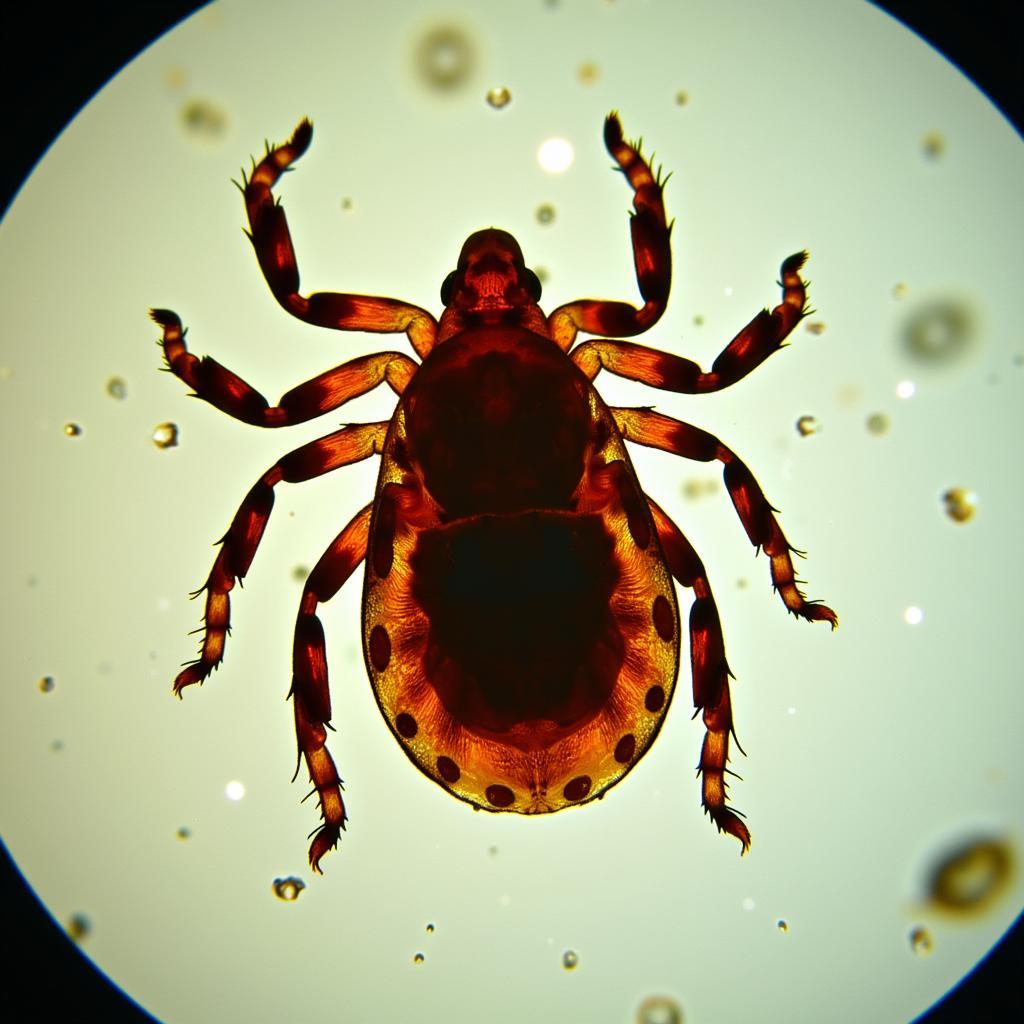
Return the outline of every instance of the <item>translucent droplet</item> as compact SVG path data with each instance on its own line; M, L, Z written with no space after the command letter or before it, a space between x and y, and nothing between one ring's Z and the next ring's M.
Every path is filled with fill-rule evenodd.
M554 206L546 203L538 206L535 212L536 219L540 224L547 225L554 221L556 213Z
M962 842L938 862L932 871L928 883L928 895L933 904L943 909L962 913L980 910L989 905L1005 891L1013 874L1012 852L1008 843L1000 839L985 837Z
M689 100L688 93L682 89L676 92L674 99L677 106L685 106Z
M223 109L211 101L204 98L195 98L185 103L180 112L182 125L190 137L206 142L218 140L224 136L227 130L228 119Z
M977 496L973 491L958 487L947 490L942 496L945 507L946 514L957 523L964 523L973 518L977 509Z
M106 386L106 390L108 395L118 400L124 400L127 394L127 386L125 380L120 377L115 376L108 379Z
M869 433L878 436L883 435L888 432L890 424L888 417L882 413L876 413L869 415L866 421L866 427Z
M815 417L810 415L804 415L799 418L796 423L796 428L801 436L806 436L818 432L820 428Z
M90 919L85 915L81 913L75 913L70 918L67 925L67 931L71 939L76 942L80 942L86 938L93 928Z
M578 954L572 950L567 950L563 953L562 960L562 965L565 970L572 970L576 968L579 962Z
M598 66L594 62L587 61L578 66L577 73L577 78L580 83L584 85L591 85L598 79L600 74Z
M945 154L947 144L944 136L939 131L932 131L925 134L921 141L922 150L925 156L930 159L936 160Z
M821 335L826 330L826 324L822 321L809 321L806 326L807 332L816 335Z
M644 999L637 1009L635 1019L636 1024L683 1024L683 1015L682 1010L677 1001L668 996L656 995Z
M304 882L300 879L293 876L282 878L275 878L272 887L276 896L283 901L290 902L297 900L300 894L306 887Z
M502 109L510 103L512 97L510 90L503 86L490 89L486 96L487 103L493 108L498 109Z
M423 963L425 959L424 954L418 952L414 955L413 959L413 963L418 964Z
M465 84L473 73L475 62L475 49L468 35L458 26L449 24L436 26L425 33L417 44L415 56L416 69L422 80L435 92L452 92Z
M789 929L789 926L787 921L783 919L779 919L776 924L777 928L780 933L788 933Z
M921 955L926 955L932 951L933 943L931 935L925 928L919 926L912 929L909 935L909 940L912 951L916 954Z
M69 422L64 425L63 430L64 434L69 437L79 437L83 432L83 428L78 424L73 422Z
M52 692L55 687L55 679L51 676L44 676L39 681L38 685L41 692L46 693Z
M428 923L426 926L426 932L431 935L435 930L435 925L432 923Z
M162 449L172 448L178 445L179 437L179 433L177 425L171 422L166 422L157 426L154 430L152 436L152 440L155 446Z

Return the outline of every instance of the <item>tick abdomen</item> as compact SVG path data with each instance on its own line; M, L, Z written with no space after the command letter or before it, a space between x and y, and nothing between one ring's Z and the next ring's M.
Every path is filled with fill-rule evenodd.
M464 519L421 533L411 560L414 596L430 622L424 668L429 681L452 718L477 734L504 733L522 722L545 722L555 726L542 732L545 746L600 711L613 691L624 657L625 643L609 606L619 577L612 541L600 516L551 511L532 511L509 515L488 515Z

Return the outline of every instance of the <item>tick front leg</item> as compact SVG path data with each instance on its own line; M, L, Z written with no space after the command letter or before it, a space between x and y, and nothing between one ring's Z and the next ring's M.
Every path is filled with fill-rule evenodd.
M713 435L694 426L646 409L614 408L612 412L621 433L625 439L698 461L721 461L724 465L724 480L737 513L752 544L763 549L770 559L772 583L790 612L803 619L828 621L834 630L838 624L838 618L832 609L816 601L807 601L799 589L791 556L795 550L786 539L761 489L745 464Z
M304 757L317 795L323 823L315 832L309 853L310 865L314 871L321 872L319 864L324 854L336 846L347 817L341 793L341 780L326 745L326 731L331 718L331 708L323 627L316 613L317 606L331 599L365 558L372 504L362 509L342 531L321 558L306 582L296 625L293 660L293 680L290 695L293 701L299 753Z
M730 733L734 737L728 678L731 674L726 661L720 620L702 562L689 542L676 525L653 500L647 498L669 570L680 584L693 590L695 599L691 608L689 621L694 708L702 712L706 730L698 771L702 778L702 804L718 829L739 838L744 854L750 845L750 833L736 811L726 805L726 774Z
M715 360L709 373L693 361L649 347L619 340L587 340L572 350L571 357L590 379L595 379L600 369L668 391L691 394L714 392L732 385L747 375L783 346L784 340L807 313L805 284L798 274L807 257L806 251L789 257L781 266L783 300L772 311L762 310L747 326L743 328Z
M294 316L307 322L332 329L388 333L406 333L418 354L423 357L430 351L436 338L437 324L431 314L419 307L388 298L339 293L316 293L306 297L299 294L300 278L293 244L284 211L271 190L281 176L308 148L312 135L312 123L303 118L288 142L279 146L268 145L264 156L247 177L243 171L241 189L243 193L250 227L248 235L254 246L261 270L277 301Z
M222 411L241 421L263 427L287 426L307 421L339 407L348 401L371 390L385 380L398 395L402 393L418 367L417 362L398 352L377 353L353 359L302 384L283 395L276 406L270 406L264 396L232 371L209 357L199 358L187 351L184 329L178 316L169 310L153 309L150 317L163 328L162 345L168 369L193 390L195 395Z
M280 482L302 482L382 452L388 424L383 422L350 426L300 447L284 457L260 478L241 504L226 535L207 581L193 596L206 591L203 638L198 659L188 664L175 679L172 689L179 698L184 687L204 681L223 659L226 637L230 629L230 592L238 580L244 580L260 542L274 503L274 487Z
M641 154L640 145L625 141L617 113L613 112L606 119L604 131L605 145L634 190L634 208L630 223L636 277L644 305L639 308L624 302L584 299L559 307L548 318L550 336L567 352L579 331L599 335L636 335L648 329L660 318L667 304L671 283L671 225L667 223L663 200L663 188L667 178L655 173Z

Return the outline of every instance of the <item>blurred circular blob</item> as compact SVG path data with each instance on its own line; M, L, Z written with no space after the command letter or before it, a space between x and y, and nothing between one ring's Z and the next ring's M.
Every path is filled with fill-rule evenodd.
M916 308L904 323L901 344L904 354L916 363L934 367L947 366L958 362L973 348L976 338L976 318L966 303L947 299L935 299Z
M683 1013L678 1003L669 996L658 995L645 998L636 1010L635 1024L683 1024Z
M68 922L66 930L69 936L74 942L78 943L84 940L92 930L92 924L89 918L85 915L81 913L76 913L71 916Z
M127 385L123 378L115 376L107 380L106 391L109 396L118 400L125 400L127 393Z
M512 97L510 92L505 86L493 88L489 90L486 96L487 103L492 107L496 109L502 109L510 103Z
M305 888L305 883L300 879L294 876L290 876L285 878L276 878L273 883L273 890L276 896L281 900L287 902L294 902Z
M424 962L425 958L423 954L419 952L414 955L413 960L414 964L420 964Z
M83 432L83 428L78 424L73 422L69 422L64 425L63 430L64 434L69 437L79 437Z
M579 960L578 954L572 950L568 950L563 953L562 962L564 969L569 970L575 969L578 964Z
M987 908L1004 893L1013 874L1013 856L1008 843L1001 839L982 837L962 842L939 859L930 871L926 883L928 898L935 907L958 913L969 913Z
M806 415L799 417L796 423L796 429L801 436L806 436L816 433L820 431L820 427L815 417L810 415Z
M155 446L162 449L172 448L177 446L179 442L179 433L177 425L171 422L166 422L157 426L154 430L151 438Z
M960 523L966 522L974 517L978 503L976 494L968 489L956 487L948 490L942 496L946 513L954 521Z
M890 424L888 417L882 413L875 413L868 416L866 420L866 427L869 433L878 436L882 435L888 432Z
M554 206L550 204L546 203L538 206L535 212L535 217L539 224L546 225L550 224L555 220L556 212Z
M194 98L183 105L180 112L181 123L187 134L192 138L206 142L220 140L227 133L228 119L224 109L206 98Z
M807 333L808 332L815 335L820 335L826 330L826 324L822 321L809 321L806 326Z
M465 85L471 77L475 68L476 59L475 48L468 34L455 24L436 25L424 33L415 45L414 60L415 70L422 81L433 91L444 93L456 91Z
M942 133L936 131L932 131L925 134L921 141L922 151L927 158L933 160L937 160L945 154L947 145L946 140Z
M683 90L678 90L675 95L675 103L679 106L684 106L688 103L689 99L687 92Z
M46 693L52 692L55 687L55 679L51 676L44 676L39 681L38 685L41 692Z
M577 78L580 83L584 85L592 85L599 77L600 71L597 65L592 62L588 61L579 65L577 72Z
M784 934L789 932L789 926L787 921L783 919L779 919L776 926L779 932Z
M911 949L916 955L927 955L932 951L933 945L931 934L923 927L917 926L911 930L908 937Z

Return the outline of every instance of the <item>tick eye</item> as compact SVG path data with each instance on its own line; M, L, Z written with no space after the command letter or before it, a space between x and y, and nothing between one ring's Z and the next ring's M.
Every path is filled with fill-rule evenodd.
M542 290L540 281L536 274L528 268L524 267L521 275L522 283L530 295L534 302L539 302L541 297Z
M441 286L440 293L441 301L443 305L448 306L451 296L457 271L452 271L444 280Z

